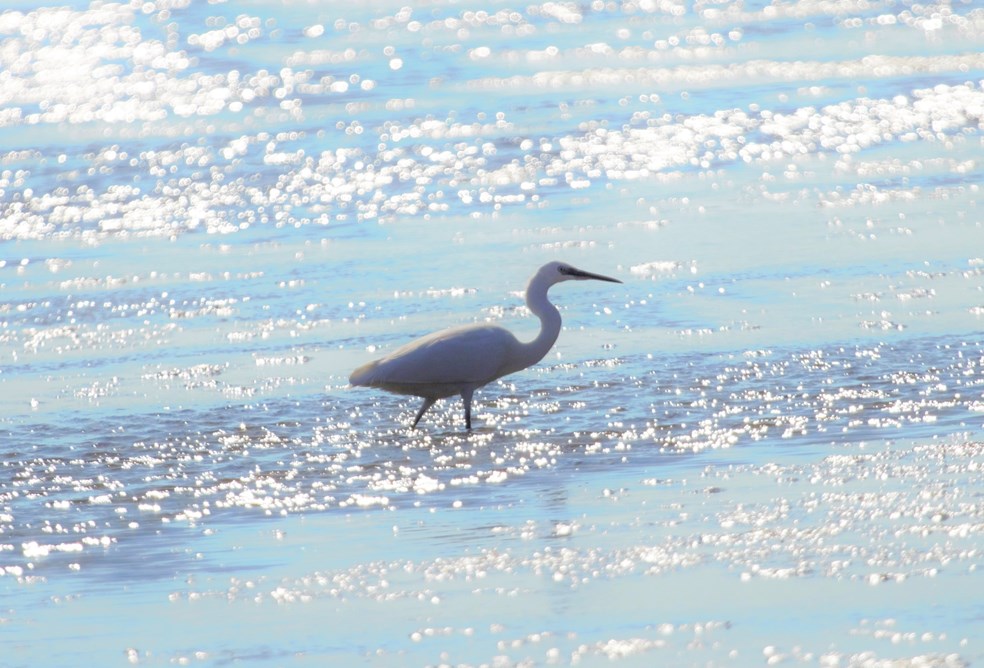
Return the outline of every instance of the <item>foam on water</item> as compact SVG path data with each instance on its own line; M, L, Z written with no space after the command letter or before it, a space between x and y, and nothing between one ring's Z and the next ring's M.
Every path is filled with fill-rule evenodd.
M325 662L385 665L678 664L964 665L980 659L979 547L984 288L979 203L984 102L983 11L969 2L611 2L408 7L392 1L336 7L258 2L243 10L221 4L155 0L0 12L0 577L4 660L16 665L77 662L151 664ZM537 265L559 257L626 281L624 285L562 285L550 292L566 323L556 347L540 365L481 391L469 435L457 401L444 401L411 433L415 401L345 387L350 370L428 330L492 320L531 338L535 328L519 292Z

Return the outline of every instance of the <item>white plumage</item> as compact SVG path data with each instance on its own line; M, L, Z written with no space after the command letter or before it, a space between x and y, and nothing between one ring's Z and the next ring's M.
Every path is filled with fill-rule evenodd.
M424 336L404 345L383 358L368 363L356 369L349 378L351 385L373 387L396 393L422 397L424 401L413 422L414 428L423 415L438 399L459 395L463 398L467 430L471 428L471 403L474 390L504 376L538 363L555 343L561 327L561 315L547 298L547 292L552 285L562 281L591 279L621 283L616 279L583 271L561 262L552 262L541 267L528 283L526 294L527 307L541 320L541 330L533 341L521 342L509 331L499 326L483 324L451 328Z

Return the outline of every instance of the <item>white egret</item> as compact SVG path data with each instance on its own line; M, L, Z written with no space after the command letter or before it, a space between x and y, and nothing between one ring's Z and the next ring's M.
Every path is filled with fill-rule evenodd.
M357 368L350 376L350 383L355 386L376 387L391 392L422 397L424 401L413 422L413 429L429 408L439 399L460 395L463 399L467 429L471 430L471 401L475 390L503 376L526 368L540 361L555 343L561 328L561 314L547 298L548 289L558 282L591 279L619 283L618 279L587 272L561 262L550 262L540 268L528 283L525 298L529 310L541 320L540 333L531 342L521 342L509 331L496 325L482 324L451 328L421 337L399 348L388 355Z

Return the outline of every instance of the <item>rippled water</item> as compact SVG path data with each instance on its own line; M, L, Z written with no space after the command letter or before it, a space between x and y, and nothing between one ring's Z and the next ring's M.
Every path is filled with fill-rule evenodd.
M141 664L608 665L698 664L965 665L984 660L980 587L984 405L984 234L981 215L984 10L972 2L619 2L510 4L210 3L154 0L129 4L75 3L0 13L0 647L3 665ZM625 282L562 284L550 291L566 322L557 345L540 365L487 387L476 396L473 433L465 433L460 401L442 401L410 432L417 401L346 386L351 369L437 327L488 320L534 336L521 291L538 265L557 258Z

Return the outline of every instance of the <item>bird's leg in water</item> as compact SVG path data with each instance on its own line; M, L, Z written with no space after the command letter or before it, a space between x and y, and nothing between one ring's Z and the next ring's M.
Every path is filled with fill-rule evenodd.
M415 429L418 423L422 417L430 407L434 404L436 400L431 398L425 398L424 402L416 415L412 425L412 429Z
M474 390L470 388L469 389L463 390L461 394L463 400L465 413L466 425L466 429L470 431L472 429L471 422L471 408L472 398Z

